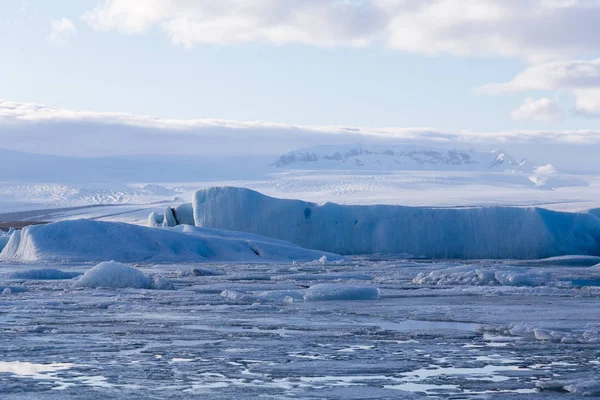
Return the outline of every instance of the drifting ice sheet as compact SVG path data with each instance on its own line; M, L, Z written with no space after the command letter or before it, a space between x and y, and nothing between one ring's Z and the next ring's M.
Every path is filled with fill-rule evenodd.
M373 206L348 206L329 203L322 205L296 200L275 199L245 188L222 187L200 190L195 194L193 203L195 226L241 231L289 241L303 247L343 254L394 254L407 253L430 258L474 259L493 258L536 259L569 254L588 255L600 255L600 219L593 214L557 212L538 208L495 207L450 209L377 205Z

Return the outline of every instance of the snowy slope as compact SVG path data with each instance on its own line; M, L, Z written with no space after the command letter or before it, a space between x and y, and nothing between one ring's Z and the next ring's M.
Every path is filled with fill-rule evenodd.
M290 241L304 247L344 254L402 253L433 258L503 258L534 259L569 254L600 255L600 219L593 214L556 212L537 208L522 208L504 207L435 209L431 208L378 205L368 206L346 206L330 203L319 205L298 200L276 199L248 189L231 187L222 187L198 191L194 197L194 217L196 226L242 231Z
M525 160L517 160L501 150L487 152L472 150L445 149L411 145L393 145L383 146L379 145L359 146L320 146L293 151L281 156L271 165L279 169L328 169L335 170L339 169L348 170L424 170L483 171L531 171L533 167Z
M308 250L286 242L238 232L228 232L182 225L175 228L151 228L123 223L104 222L87 220L70 220L44 225L30 226L14 233L0 255L0 260L29 261L73 261L82 262L112 260L125 262L229 261L259 262L272 261L310 261L318 259L325 254L321 251ZM336 259L341 257L327 253L327 258Z

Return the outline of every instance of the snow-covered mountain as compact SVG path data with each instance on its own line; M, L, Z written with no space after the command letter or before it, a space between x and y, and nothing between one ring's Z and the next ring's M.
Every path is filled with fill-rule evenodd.
M504 171L527 172L532 171L534 167L525 160L518 160L501 150L486 152L473 150L445 149L422 147L407 145L397 145L393 146L321 146L297 150L283 155L272 164L273 167L292 170L305 169L384 170L425 170Z

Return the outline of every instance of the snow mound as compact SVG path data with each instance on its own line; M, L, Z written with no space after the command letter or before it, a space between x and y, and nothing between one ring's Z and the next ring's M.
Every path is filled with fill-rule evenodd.
M121 262L167 262L200 261L288 262L293 260L302 261L310 261L322 256L323 252L304 249L290 243L239 232L228 232L182 225L172 228L151 228L123 223L86 220L70 220L44 225L29 226L20 231L15 232L0 255L0 260L27 261L69 261L73 262L102 261L109 259ZM339 259L342 257L332 254L326 254L329 259Z
M410 253L418 257L460 259L537 259L563 255L600 255L600 218L592 214L559 212L538 208L496 207L450 208L436 208L377 205L368 206L340 205L332 203L321 205L298 200L276 199L245 188L218 187L197 191L193 201L195 226L247 232L289 241L303 247L343 254L393 254Z
M153 279L147 276L137 269L114 261L110 261L101 263L89 270L72 285L75 287L85 287L96 288L100 287L113 288L126 288L149 289L170 290L174 289L172 283L164 278Z
M60 270L52 269L30 269L32 270L27 270L15 272L7 274L7 279L19 279L42 280L62 280L71 279L81 275L80 273L76 272L65 272Z
M412 283L416 284L435 285L471 285L475 286L490 285L515 286L538 286L543 285L550 281L551 274L540 271L531 271L521 268L499 267L478 267L468 265L433 271L429 273L420 273L413 279Z
M308 302L313 301L325 301L348 300L375 300L379 299L380 293L379 288L371 286L347 285L323 284L317 284L309 288L304 295L304 300Z

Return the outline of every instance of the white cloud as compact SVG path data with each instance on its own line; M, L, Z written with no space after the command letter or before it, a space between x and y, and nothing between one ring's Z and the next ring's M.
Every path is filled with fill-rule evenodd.
M179 0L113 0L104 2L93 10L84 14L83 19L96 30L116 30L130 34L141 34L158 25L171 39L175 43L189 47L197 43L219 43L264 42L276 44L292 43L302 43L321 46L352 45L359 46L368 44L386 22L386 17L381 10L364 1L314 0L201 0L197 1Z
M551 62L533 66L526 69L513 78L509 83L497 83L484 85L477 91L484 94L498 94L531 90L575 90L596 87L600 88L600 59L594 60L584 60Z
M475 90L481 94L502 94L534 90L551 91L564 91L572 93L576 99L575 112L580 115L595 117L600 117L600 59L593 60L583 60L552 62L533 66L526 69L513 78L510 82L487 84Z
M77 32L76 28L73 22L69 19L64 17L59 19L50 19L50 28L51 30L48 38L51 42L58 43L63 41L67 37L73 35Z
M564 119L564 114L558 103L548 98L543 98L536 100L532 98L527 98L522 105L511 113L511 118L518 120L533 120L548 123L560 121Z
M95 29L101 31L115 30L130 34L141 34L157 26L175 43L190 47L198 43L222 43L261 42L277 44L300 43L321 46L362 46L377 44L400 50L428 54L480 55L485 54L524 58L530 60L541 60L597 52L600 47L600 0L342 0L144 0L104 0L96 8L85 13L82 18Z

